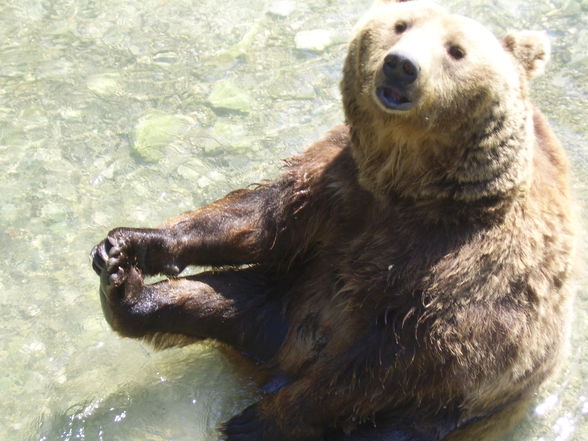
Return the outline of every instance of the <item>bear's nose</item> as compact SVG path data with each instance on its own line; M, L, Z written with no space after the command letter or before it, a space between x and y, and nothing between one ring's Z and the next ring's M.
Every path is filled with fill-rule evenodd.
M409 84L413 82L417 79L420 69L418 63L407 56L399 53L392 52L385 57L383 70L387 78L396 83Z

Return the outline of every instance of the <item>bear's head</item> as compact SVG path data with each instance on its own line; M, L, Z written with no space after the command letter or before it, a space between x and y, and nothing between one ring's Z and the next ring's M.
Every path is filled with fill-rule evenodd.
M508 193L527 179L532 138L532 109L527 92L528 80L542 71L549 55L549 42L543 33L531 31L512 33L500 40L482 25L471 19L451 13L429 1L407 1L379 0L358 24L348 52L341 86L347 122L350 126L355 157L358 162L362 184L377 193L398 192L415 197L452 197L474 199Z

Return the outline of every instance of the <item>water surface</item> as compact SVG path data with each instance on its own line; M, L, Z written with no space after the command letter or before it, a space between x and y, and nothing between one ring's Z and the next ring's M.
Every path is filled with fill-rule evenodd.
M115 337L102 318L97 293L97 279L88 263L87 252L113 225L154 226L173 214L207 203L235 188L276 176L281 159L293 155L342 118L338 81L351 27L372 1L346 0L229 0L222 2L207 0L4 0L0 5L0 263L0 316L0 440L93 440L216 440L216 425L246 405L255 395L250 380L213 346L204 344L157 353L140 343ZM588 4L586 0L463 1L447 0L442 3L486 23L500 35L511 28L545 29L554 42L553 58L546 75L535 83L534 94L569 152L576 174L574 185L582 214L588 195L587 164ZM542 391L512 440L559 441L588 439L588 321L586 310L588 283L580 263L571 354L557 380ZM586 243L582 236L580 258Z

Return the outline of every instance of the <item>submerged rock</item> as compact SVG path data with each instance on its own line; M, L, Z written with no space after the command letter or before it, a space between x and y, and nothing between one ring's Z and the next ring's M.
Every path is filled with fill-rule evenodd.
M142 159L148 162L157 162L165 155L164 148L170 144L188 129L192 124L192 120L186 116L175 114L168 114L157 111L153 111L140 118L135 128L134 142L132 147L134 152L138 154Z
M291 0L276 0L269 6L268 13L275 16L282 17L286 17L294 11L295 7L295 2Z
M230 80L223 80L214 84L213 88L208 98L208 100L214 108L235 111L243 113L249 113L252 107L251 102L251 96L240 87Z
M100 74L91 75L86 81L86 85L91 91L100 95L110 95L118 93L120 90L120 75L117 73L102 73Z
M300 31L295 36L295 45L298 50L310 50L312 51L321 52L333 43L333 36L331 32L323 29L318 29L314 30Z

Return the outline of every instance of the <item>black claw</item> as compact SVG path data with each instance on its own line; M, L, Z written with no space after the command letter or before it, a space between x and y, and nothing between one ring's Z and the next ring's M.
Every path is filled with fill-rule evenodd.
M118 284L118 275L116 274L111 274L108 276L108 280L107 285L110 286L116 287Z
M115 258L111 258L107 261L106 270L109 272L111 272L116 268L120 266L120 259Z
M93 270L94 270L99 276L102 271L104 267L104 261L101 260L99 256L97 249L98 245L91 250L90 256Z
M97 249L99 245L97 245L93 247L89 254L89 258L93 261L97 253Z
M108 258L104 249L104 243L102 242L94 247L89 255L92 259L92 266L95 272L99 275L104 269L108 260Z
M97 251L98 255L103 261L107 261L108 259L108 254L105 248L105 243L103 242L97 246Z
M116 274L118 277L118 278L122 280L125 276L126 274L123 268L121 267L119 267Z
M108 278L108 285L110 285L114 287L118 287L122 285L124 283L126 276L125 272L122 267L118 267L116 271L111 273Z
M110 235L104 240L105 250L108 255L112 255L116 253L120 253L120 251L124 246L124 245L120 239Z
M121 254L121 248L117 245L115 245L110 248L108 252L109 257L115 257Z

